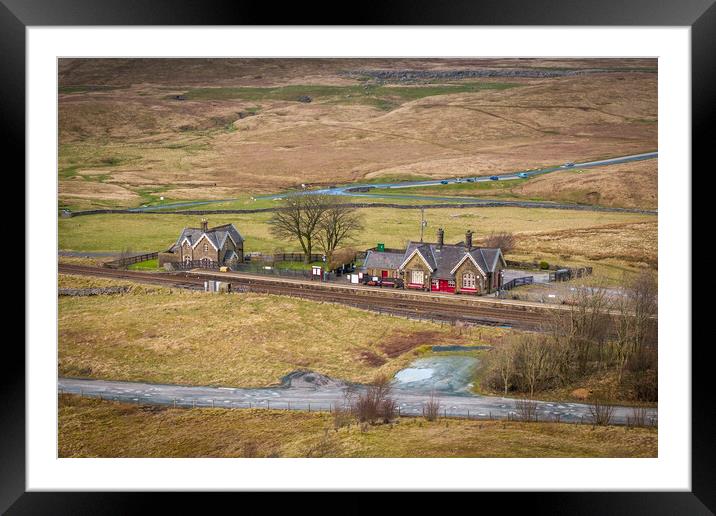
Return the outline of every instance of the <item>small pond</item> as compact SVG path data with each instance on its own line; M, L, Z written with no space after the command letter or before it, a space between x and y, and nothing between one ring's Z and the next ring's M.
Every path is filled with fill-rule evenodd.
M434 391L441 393L470 393L474 373L480 362L476 357L451 355L449 356L432 356L415 360L406 368L398 372L393 379L393 385L395 389L428 392Z

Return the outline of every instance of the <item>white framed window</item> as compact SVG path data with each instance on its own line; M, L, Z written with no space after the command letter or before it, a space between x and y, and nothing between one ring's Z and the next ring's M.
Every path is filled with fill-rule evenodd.
M193 260L191 260L191 256L187 255L185 255L184 259L185 263L189 263Z
M414 284L423 284L424 280L424 271L415 270L411 272L411 280L410 282Z
M207 253L209 249L208 243L205 243L204 246L204 252Z
M462 274L462 288L467 288L474 289L476 284L476 278L474 272L468 271Z

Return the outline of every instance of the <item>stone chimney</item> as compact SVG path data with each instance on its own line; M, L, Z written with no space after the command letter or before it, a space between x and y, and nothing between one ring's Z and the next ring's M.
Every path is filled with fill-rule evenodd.
M467 230L465 234L465 246L469 251L472 247L472 236L473 234L471 230Z
M208 223L207 219L202 219L201 222L201 228L203 232L207 232L208 230Z
M438 228L437 233L437 244L438 248L442 248L444 244L444 232L443 228Z

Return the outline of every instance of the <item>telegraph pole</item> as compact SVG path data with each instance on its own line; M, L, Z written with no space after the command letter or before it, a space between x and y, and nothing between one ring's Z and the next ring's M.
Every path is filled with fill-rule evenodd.
M420 232L421 230L420 239L421 244L423 241L424 229L427 225L427 222L424 217L424 208L421 208L421 217Z

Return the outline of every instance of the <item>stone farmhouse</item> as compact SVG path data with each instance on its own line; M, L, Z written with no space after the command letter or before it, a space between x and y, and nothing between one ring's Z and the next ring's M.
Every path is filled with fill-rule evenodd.
M382 252L371 250L367 253L364 264L365 272L370 275L385 278L401 278L407 288L453 293L474 294L486 294L496 291L501 287L503 278L502 271L506 265L501 249L476 247L472 246L472 232L467 230L464 241L457 244L444 244L444 232L441 227L437 233L437 243L410 242L405 250L389 250Z
M160 263L179 262L189 265L205 267L228 266L244 261L243 238L233 224L227 224L210 228L208 226L208 221L203 219L200 228L194 228L188 227L183 229L177 240L168 251L160 256Z

